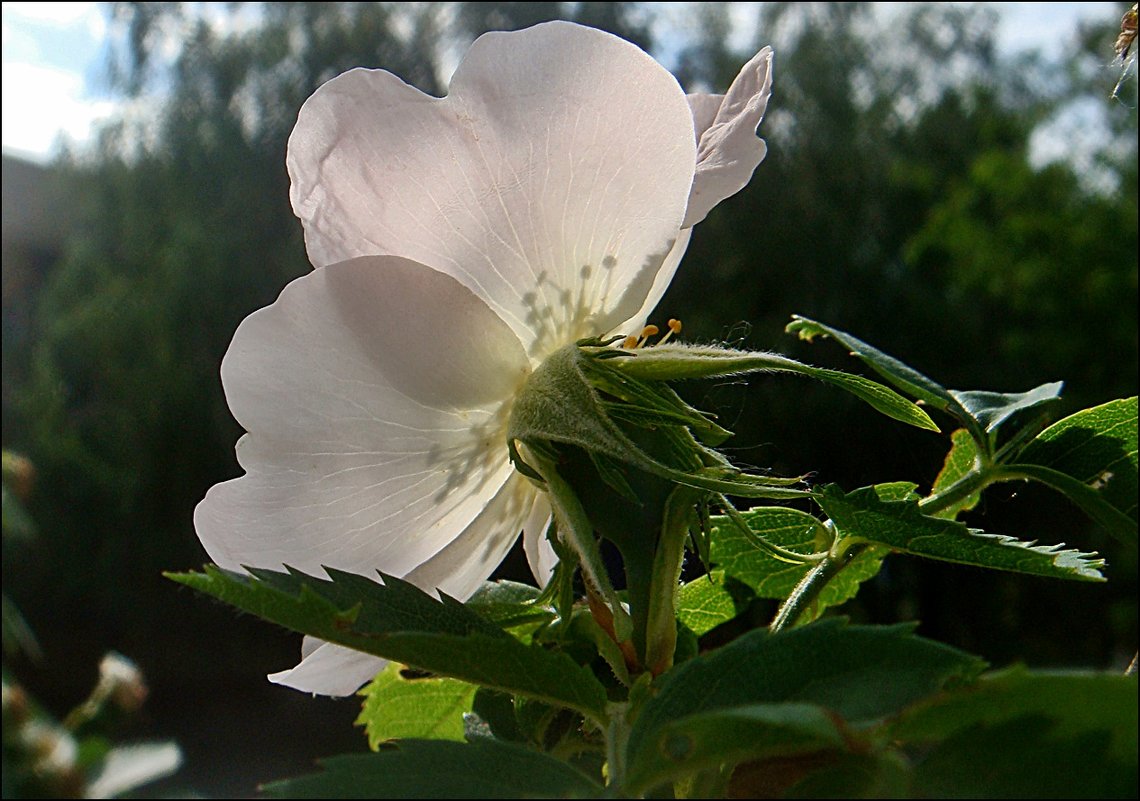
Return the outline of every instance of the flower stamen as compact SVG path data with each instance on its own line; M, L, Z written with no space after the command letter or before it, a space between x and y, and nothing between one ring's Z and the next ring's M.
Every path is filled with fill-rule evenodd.
M679 334L682 329L682 323L678 319L670 318L667 324L668 330L664 335L657 343L657 345L665 344L673 334Z

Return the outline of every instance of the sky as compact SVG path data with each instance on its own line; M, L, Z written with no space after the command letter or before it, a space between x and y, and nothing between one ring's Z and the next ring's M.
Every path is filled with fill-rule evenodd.
M44 163L56 153L62 137L81 147L91 137L93 126L116 111L116 102L106 89L104 73L109 31L104 4L83 2L3 2L2 7L2 150ZM1116 18L1119 6L1111 2L988 3L1001 11L999 42L1007 52L1028 48L1063 49L1074 37L1078 20Z

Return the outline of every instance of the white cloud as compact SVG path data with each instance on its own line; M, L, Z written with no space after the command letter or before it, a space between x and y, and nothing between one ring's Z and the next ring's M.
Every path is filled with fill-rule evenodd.
M65 27L81 24L88 28L94 35L101 35L105 30L105 20L97 2L4 2L3 7L4 19L21 20L56 26Z
M65 136L77 142L89 141L94 123L114 111L116 105L112 101L84 99L84 82L82 76L59 69L18 62L7 62L2 67L2 108L0 112L3 148L16 149L42 159L49 157L59 136Z

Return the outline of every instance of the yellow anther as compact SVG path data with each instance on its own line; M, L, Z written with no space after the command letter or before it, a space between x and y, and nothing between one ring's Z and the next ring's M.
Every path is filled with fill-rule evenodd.
M660 345L668 341L672 335L680 332L682 328L682 323L678 320L674 318L670 318L667 325L669 329L657 344Z
M622 343L621 347L625 349L635 349L638 344L638 339L634 336L630 335L625 338Z

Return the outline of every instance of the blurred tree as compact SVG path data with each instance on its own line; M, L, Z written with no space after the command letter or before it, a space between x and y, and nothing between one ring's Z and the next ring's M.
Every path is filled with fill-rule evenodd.
M680 57L681 78L693 86L724 87L754 47L771 43L776 51L774 91L762 129L770 150L749 186L702 223L659 313L684 318L686 335L781 350L808 361L856 369L839 347L794 343L780 332L792 313L801 313L851 331L956 388L1021 391L1048 380L1066 379L1069 410L1137 392L1136 103L1109 99L1117 75L1106 69L1118 19L1087 30L1069 53L1001 57L995 49L996 12L978 5L921 4L891 11L871 4L763 4L753 45L735 53L728 46L731 15L716 3L698 6L694 37ZM1110 590L1093 595L1080 588L1045 587L1013 577L968 577L978 592L961 593L962 572L912 561L893 563L853 611L881 619L922 618L929 633L998 659L1032 658L1069 665L1078 651L1103 664L1135 643L1135 555L1106 540L1081 514L1045 492L1020 490L1021 499L989 503L987 528L1102 549L1114 565ZM815 469L817 481L855 485L909 478L933 480L946 440L879 421L825 387L772 378L738 386L686 388L696 404L714 407L735 432L738 458L791 474ZM1102 139L1067 137L1065 159L1043 166L1034 160L1034 144L1078 112L1081 126L1105 131Z

